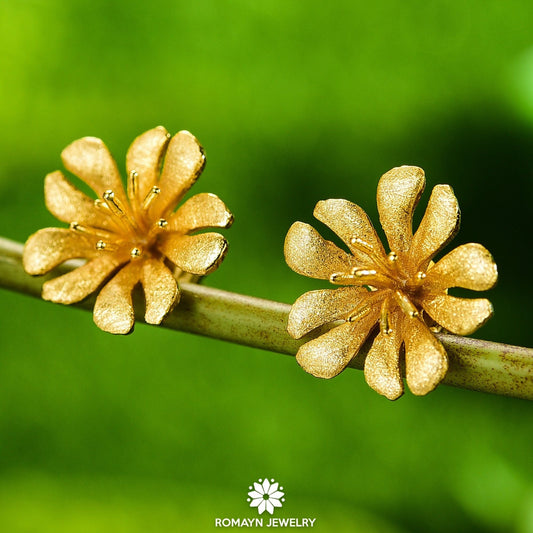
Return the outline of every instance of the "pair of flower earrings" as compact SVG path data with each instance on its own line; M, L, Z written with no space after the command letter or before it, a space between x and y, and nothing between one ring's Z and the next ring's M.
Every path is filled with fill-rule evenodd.
M367 338L376 333L364 365L365 379L373 389L392 400L404 393L399 361L404 353L407 384L413 393L421 396L433 390L446 374L448 363L446 352L434 333L443 329L462 336L474 332L493 314L491 303L485 298L467 299L448 295L448 288L458 287L479 291L490 289L497 280L497 268L490 253L480 244L461 245L435 263L431 260L453 238L459 227L460 211L451 186L435 185L420 225L414 235L412 229L413 212L426 184L422 168L402 165L381 176L377 191L378 213L391 251L387 253L365 212L358 205L339 199L319 201L313 216L333 230L344 243L349 253L323 238L311 225L296 221L287 232L284 249L286 261L294 271L305 276L327 280L339 288L310 291L297 299L289 313L287 332L298 339L322 326L331 325L328 331L301 346L296 356L300 365L315 377L332 378L341 372L357 354ZM73 142L61 153L64 166L89 186L98 198L92 199L70 183L59 170L45 178L45 203L51 214L71 227L42 229L28 238L23 255L24 268L30 275L42 275L69 259L82 258L87 261L77 269L43 283L43 299L65 304L77 303L100 288L94 307L94 322L103 330L117 334L130 333L134 324L132 289L141 284L146 302L145 321L158 325L180 300L179 280L195 280L216 270L227 252L227 241L220 233L199 231L230 226L234 217L217 195L202 193L191 197L175 211L175 207L202 173L206 158L195 136L183 130L172 136L161 126L137 136L126 154L127 187L125 191L116 163L101 139L86 137Z

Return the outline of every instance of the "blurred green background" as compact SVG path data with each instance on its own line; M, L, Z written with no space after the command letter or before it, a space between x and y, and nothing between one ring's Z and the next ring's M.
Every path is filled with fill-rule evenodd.
M223 198L235 214L236 224L227 233L232 248L221 269L206 281L207 285L290 303L303 292L326 285L296 275L283 263L282 242L293 220L312 221L312 209L317 200L336 196L358 202L376 221L375 192L378 177L393 166L416 163L426 169L428 187L447 182L455 188L463 213L462 229L454 245L477 240L494 252L501 280L490 295L497 314L476 336L531 347L531 204L533 197L533 6L529 0L450 2L240 0L218 1L2 0L0 8L0 235L21 241L38 228L57 224L43 206L43 175L61 167L59 152L74 139L90 134L103 138L123 167L127 147L136 135L158 124L192 131L206 148L208 167L193 192L212 191ZM89 313L49 304L4 291L0 292L0 532L107 532L212 531L215 517L255 516L245 501L249 484L260 477L274 477L285 486L286 504L275 516L317 517L316 530L338 532L533 532L533 411L529 402L442 387L424 399L408 394L393 404L367 388L362 373L350 370L328 383L305 374L292 358L142 325L127 338L117 338L97 330Z

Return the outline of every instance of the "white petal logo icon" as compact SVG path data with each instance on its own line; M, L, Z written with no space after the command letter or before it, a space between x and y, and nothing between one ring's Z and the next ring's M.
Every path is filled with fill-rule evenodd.
M276 507L280 508L285 500L284 496L283 487L280 487L278 482L273 479L269 480L265 478L264 480L260 479L251 486L249 488L248 497L247 501L250 502L250 507L257 507L258 512L261 516L265 510L271 515L273 514Z

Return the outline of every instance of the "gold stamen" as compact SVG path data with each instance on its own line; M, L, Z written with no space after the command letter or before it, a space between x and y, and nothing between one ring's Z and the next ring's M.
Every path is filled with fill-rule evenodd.
M168 225L168 221L165 219L162 218L158 220L156 224L158 228L163 229L165 229Z
M103 193L102 197L111 213L115 216L130 233L136 233L136 227L135 223L131 221L129 217L127 216L126 211L120 202L115 196L115 193L111 190L107 190Z
M378 256L373 248L365 241L357 237L350 238L351 245L355 248L361 252L374 262L381 263Z
M381 306L380 327L380 331L385 335L391 335L392 331L389 324L389 299L386 297Z
M371 245L362 239L357 237L352 237L350 240L351 245L357 249L362 253L368 257L373 263L380 266L385 270L389 270L389 265L384 261L379 252L374 249Z
M96 208L101 209L102 209L108 212L109 210L108 206L107 205L102 199L98 198L94 200L94 204Z
M118 218L114 216L115 212L110 209L108 204L101 198L94 199L94 205L101 214L107 217L109 222L113 225L115 229L121 232L124 230L124 224L121 223L121 217ZM130 229L130 225L128 223L128 229Z
M333 273L330 277L329 281L334 284L336 284L351 283L355 278L353 275L341 272L336 272L338 273Z
M105 242L107 241L99 240L96 244L95 246L98 251L112 251L117 250L118 246L116 244Z
M363 277L374 276L378 273L377 272L376 270L366 269L360 269L354 268L352 272L352 275L356 277Z
M121 218L125 216L125 212L120 203L115 197L114 191L110 190L106 190L103 194L103 198L107 205L110 210L115 214Z
M76 222L72 222L70 225L70 229L77 232L95 236L105 238L112 238L112 233L100 229L82 225Z
M141 249L135 247L130 251L130 255L132 259L137 259L141 257L142 253Z
M418 271L413 278L411 282L410 282L413 288L416 288L422 285L427 276L425 272L419 271Z
M155 186L151 188L151 189L146 196L143 202L143 210L147 210L151 204L160 193L161 192L159 187Z
M366 251L373 252L373 250L371 246L365 241L357 237L353 237L350 241L353 246L364 248Z
M390 262L393 263L397 261L398 257L396 253L396 252L391 251L388 255L387 257Z
M138 182L137 180L138 176L138 172L134 170L132 170L129 174L128 178L127 189L128 196L130 200L130 201L136 198L137 194Z
M99 251L112 251L117 250L118 246L115 244L107 242L103 240L99 240L96 244L96 249Z
M397 290L394 294L396 298L398 303L403 311L411 318L415 318L419 316L419 312L409 298L402 292Z
M385 271L379 271L372 269L361 269L354 267L351 272L353 276L360 279L364 279L369 282L373 280L382 284L386 284L388 288L391 282L395 283L396 281L394 276L388 269Z
M349 322L353 322L363 317L369 313L371 309L370 305L369 305L365 303L358 307L348 316L346 320Z

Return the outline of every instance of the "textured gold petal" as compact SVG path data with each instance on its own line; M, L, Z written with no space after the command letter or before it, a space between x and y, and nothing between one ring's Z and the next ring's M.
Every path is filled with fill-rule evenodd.
M403 393L403 382L400 374L399 361L399 353L401 345L401 332L399 329L399 322L395 319L395 315L392 315L390 320L391 332L387 334L380 332L375 339L367 355L364 366L365 379L370 387L390 400L394 400L400 397Z
M369 256L362 251L361 246L354 245L351 238L357 238L363 241L371 248L373 253L384 259L385 253L381 242L370 220L362 208L355 204L346 200L340 199L331 199L318 202L314 211L314 216L333 230L345 243L351 251L358 263L369 264Z
M468 299L455 297L447 294L441 294L430 300L423 300L422 305L425 310L437 323L452 333L459 335L468 335L474 332L486 322L493 315L493 307L489 300L483 298L475 299Z
M433 189L425 214L413 238L410 253L413 262L417 265L417 269L423 271L426 269L432 257L445 247L448 242L453 238L459 229L460 217L459 205L451 187L448 185L437 185Z
M296 359L305 371L317 377L328 379L336 376L345 368L357 353L369 334L375 321L368 315L357 322L347 322L336 327L315 339L302 345L296 354Z
M233 221L233 216L224 203L216 195L209 193L203 193L193 196L184 203L169 220L169 230L181 233L187 233L194 231L212 227L218 227L225 228L230 226Z
M381 224L387 237L391 251L398 253L407 252L411 246L412 236L412 216L417 203L424 189L425 183L424 171L420 168L412 166L395 167L382 176L379 182L377 190L377 203Z
M227 242L222 235L215 233L205 233L189 236L176 233L171 233L164 238L159 246L161 252L184 272L200 275L205 275L217 269L223 259L227 250Z
M481 245L476 243L469 243L456 248L446 255L428 270L424 285L425 290L430 290L438 293L445 289L453 287L459 287L479 291L490 289L496 283L498 275L496 265L489 251Z
M48 281L43 284L42 297L46 300L52 301L56 303L69 304L75 303L82 300L97 289L112 273L123 262L112 254L104 253L98 257L90 261L84 265L66 274Z
M70 183L60 171L56 171L47 175L45 179L45 202L48 209L55 217L64 222L70 223L75 221L81 224L97 228L110 229L114 228L109 219L95 208L94 200L89 197Z
M404 324L405 353L407 382L410 389L415 395L424 395L432 391L440 382L444 377L448 368L448 361L446 352L440 342L420 319L407 319L410 321Z
M119 271L103 288L98 295L95 304L93 316L94 321L99 328L110 333L117 334L126 334L130 332L133 327L135 318L132 300L132 292L135 286L139 282L142 264L142 261L132 261Z
M169 209L173 208L195 182L203 170L205 163L205 158L202 147L194 136L187 131L180 131L170 140L159 182L160 194L154 202L150 212L163 216Z
M169 311L172 309L179 299L179 292L176 280L170 271L161 260L150 259L144 262L141 275L141 281L143 286L146 302L146 306L145 319L147 323L154 324L160 324Z
M332 290L326 289L307 292L298 298L292 306L289 314L287 330L290 335L296 339L300 338L311 331L323 325L339 319L344 319L371 294L366 288L356 287L340 287L342 288Z
M140 201L144 199L152 187L156 185L158 180L161 169L161 164L170 139L170 136L164 127L159 126L141 134L135 139L127 152L126 165L128 175L133 171L137 172L137 196Z
M68 229L56 228L44 228L29 237L25 245L23 255L23 264L25 271L32 275L42 275L65 261L75 258L89 258L94 256L98 253L95 247L96 238L80 234Z
M75 141L65 148L61 155L64 164L67 169L81 179L94 190L100 198L106 190L112 190L115 194L116 198L126 207L127 201L118 169L116 163L105 145L101 139L93 137L85 137Z
M329 279L333 273L342 272L350 272L354 265L352 257L331 242L324 240L312 226L301 222L296 222L290 227L285 240L284 251L287 264L296 272L312 278Z

